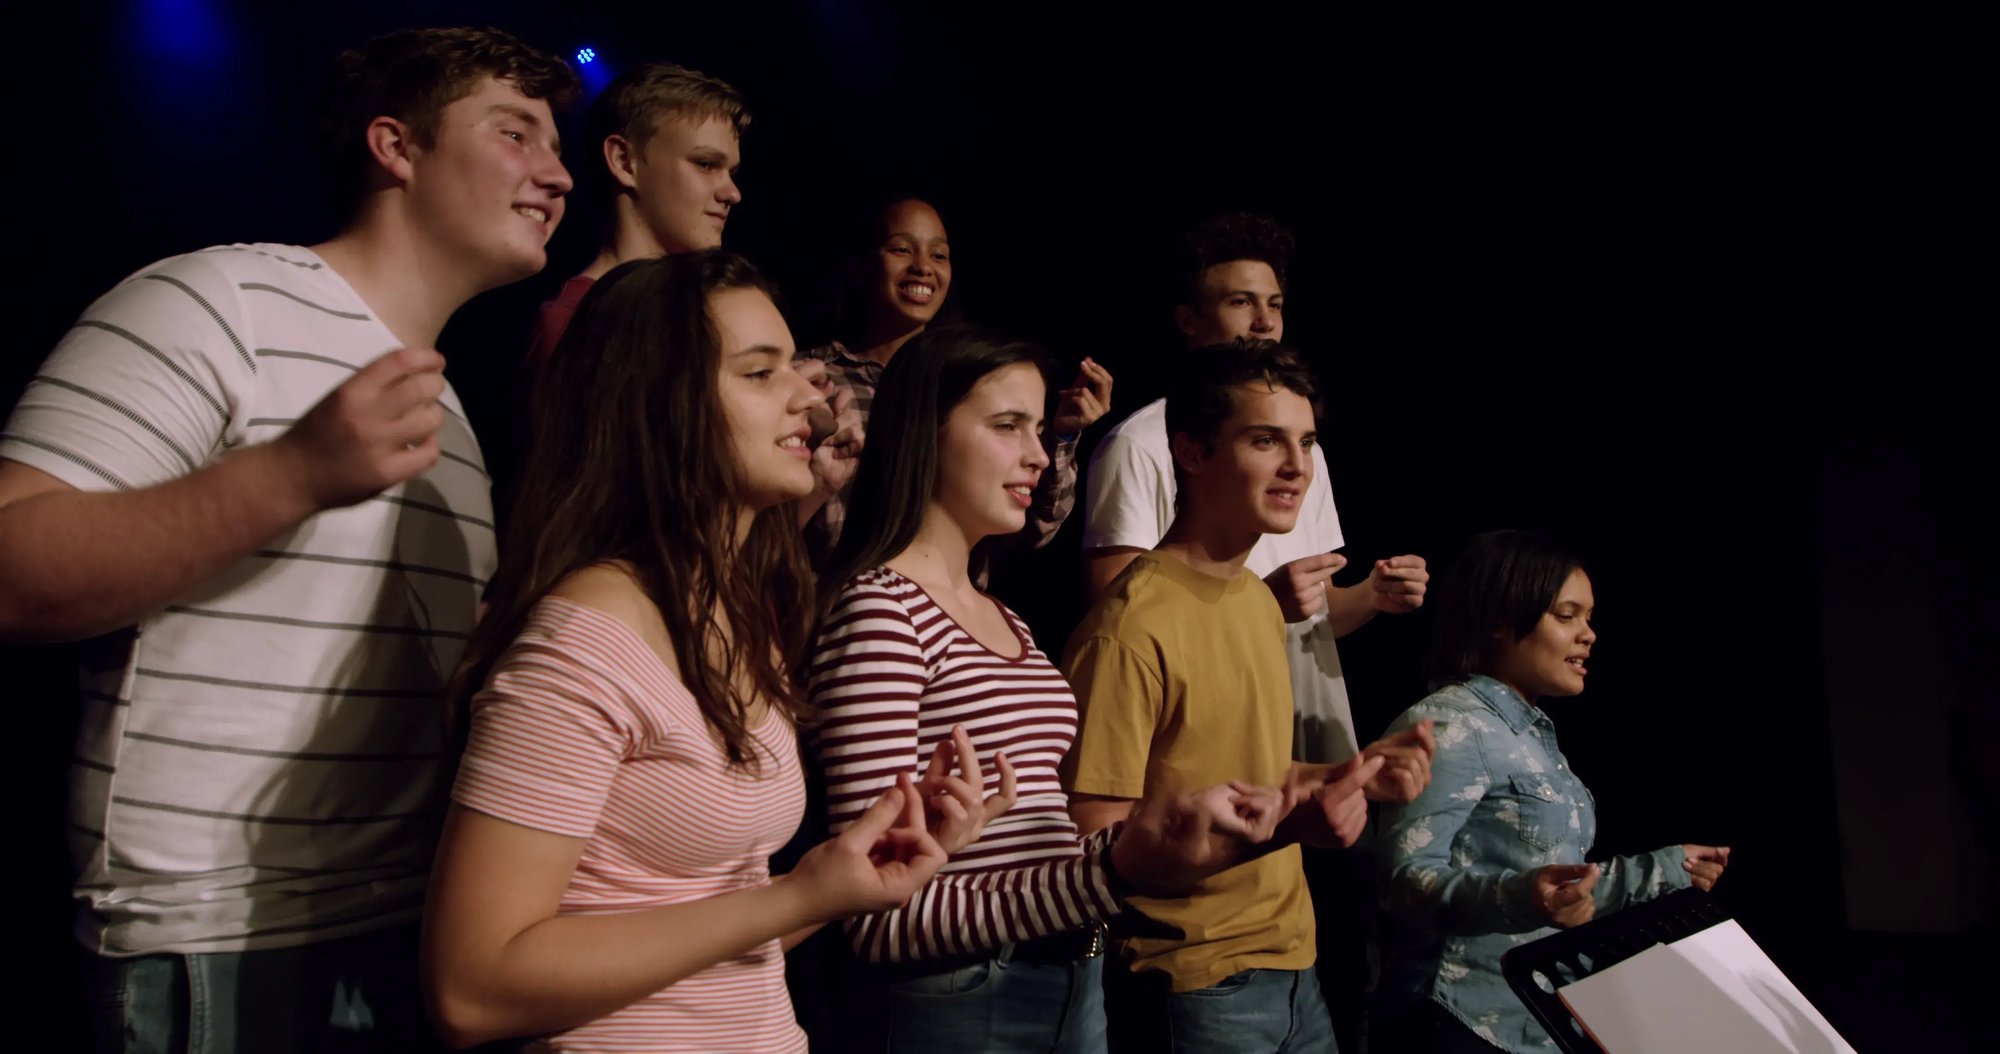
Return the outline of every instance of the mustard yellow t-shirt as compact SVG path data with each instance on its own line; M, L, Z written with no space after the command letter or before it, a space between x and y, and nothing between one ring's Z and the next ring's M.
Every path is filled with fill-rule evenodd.
M1234 779L1269 785L1281 783L1291 763L1293 709L1281 610L1264 582L1245 570L1229 581L1196 571L1174 556L1146 552L1138 557L1088 612L1069 642L1062 664L1081 709L1079 737L1062 768L1070 792L1137 799L1159 792L1194 790ZM1305 970L1316 962L1314 915L1295 845L1208 878L1185 899L1130 898L1130 907L1183 935L1180 939L1134 937L1120 944L1134 970L1167 972L1177 993L1204 988L1249 968Z

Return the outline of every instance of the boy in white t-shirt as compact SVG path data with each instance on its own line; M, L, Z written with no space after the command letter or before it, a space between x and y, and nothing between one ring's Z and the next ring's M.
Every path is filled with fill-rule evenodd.
M480 450L433 345L449 317L470 297L540 271L569 188L551 108L575 94L575 76L562 62L494 29L433 29L392 32L338 58L319 129L344 226L318 246L227 244L149 264L95 301L53 351L0 432L0 641L88 642L68 822L76 868L77 936L88 950L97 1050L420 1049L430 1043L416 985L417 933L445 752L438 706L495 564L494 519Z
M1266 580L1283 611L1294 708L1293 756L1300 761L1335 765L1361 753L1390 759L1365 788L1370 801L1411 801L1427 782L1429 751L1407 734L1359 746L1335 641L1383 613L1407 613L1421 605L1429 575L1423 557L1405 554L1376 562L1366 580L1341 588L1329 580L1347 561L1336 551L1344 545L1323 449L1314 445L1312 479L1292 532L1262 536L1244 564ZM1295 243L1291 234L1269 217L1235 213L1217 217L1192 230L1183 242L1182 290L1173 316L1191 354L1221 354L1284 337L1284 283ZM1092 596L1097 596L1141 553L1157 546L1175 517L1174 467L1165 420L1165 399L1138 409L1104 437L1093 457L1085 480L1083 552ZM1341 1041L1353 1046L1367 970L1363 948L1373 908L1366 851L1306 853L1305 869L1318 917L1320 978Z
M1359 750L1335 641L1361 627L1379 613L1406 613L1421 605L1429 575L1421 556L1401 555L1376 562L1367 580L1344 588L1328 581L1347 561L1335 551L1345 545L1322 450L1314 447L1314 478L1293 532L1264 536L1245 565L1269 583L1286 617L1297 726L1294 741L1298 760L1320 763L1342 762ZM1216 217L1191 231L1183 243L1183 290L1174 318L1191 352L1244 339L1283 339L1284 283L1294 244L1291 234L1268 217L1234 213ZM1093 456L1086 479L1083 551L1091 592L1094 597L1140 553L1156 546L1174 517L1175 486L1162 399L1136 411L1107 434ZM1371 800L1409 800L1390 774L1369 790Z

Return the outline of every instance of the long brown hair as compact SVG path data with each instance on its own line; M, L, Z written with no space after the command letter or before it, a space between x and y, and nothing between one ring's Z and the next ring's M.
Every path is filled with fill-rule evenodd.
M907 548L918 534L941 472L950 468L940 464L940 436L952 412L984 378L1008 366L1024 363L1034 366L1047 382L1047 359L1039 345L967 325L933 326L912 337L886 366L876 391L868 424L867 449L856 474L840 539L828 563L822 623L850 578L884 564Z
M452 721L462 742L471 700L540 600L568 575L607 561L624 561L665 622L682 677L735 767L756 767L745 716L759 694L797 725L808 705L785 671L804 661L813 590L790 504L761 510L741 544L736 540L741 488L731 437L719 396L721 341L707 304L718 290L747 288L772 293L765 278L741 256L715 249L620 265L595 283L536 381L530 404L530 446L485 616L474 634L450 692Z

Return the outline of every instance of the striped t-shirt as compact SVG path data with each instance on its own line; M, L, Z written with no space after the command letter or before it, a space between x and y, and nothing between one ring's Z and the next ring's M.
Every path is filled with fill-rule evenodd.
M821 716L815 744L825 774L830 825L837 834L905 771L920 779L937 744L948 741L954 724L964 724L977 752L988 795L999 789L995 752L1005 752L1017 771L1017 803L960 852L905 907L848 921L848 936L857 953L872 962L921 961L988 951L1003 945L1072 930L1120 910L1098 860L1113 827L1080 841L1058 775L1058 765L1075 740L1078 713L1072 692L1016 615L995 601L1017 638L1006 655L985 647L939 607L917 583L885 567L855 576L842 590L821 633L810 675L813 701Z
M609 614L556 597L545 597L473 702L470 735L452 797L468 808L537 830L588 840L557 911L565 915L619 914L713 897L769 883L768 857L787 842L804 815L805 790L794 729L776 709L755 729L757 769L732 769L691 693L636 633ZM603 1018L531 1044L529 1051L800 1052L807 1048L786 993L781 943L774 939L740 956L724 961Z
M281 947L357 933L417 918L431 854L440 747L440 688L461 652L496 557L487 475L456 394L445 391L440 463L427 473L356 506L320 513L132 627L84 644L81 728L71 775L70 836L78 869L79 938L98 953L205 952ZM164 483L210 464L236 447L271 440L357 370L401 345L349 285L306 248L235 244L187 254L146 267L92 303L33 379L0 437L0 454L89 491L129 490Z

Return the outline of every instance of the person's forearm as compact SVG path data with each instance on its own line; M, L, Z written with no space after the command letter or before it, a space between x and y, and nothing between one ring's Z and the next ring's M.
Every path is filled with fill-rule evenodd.
M1383 902L1386 909L1416 920L1442 933L1464 935L1531 932L1550 923L1534 912L1532 894L1533 872L1475 866L1455 866L1441 853L1427 853L1419 858L1401 858L1393 861L1384 884Z
M789 952L810 938L825 926L826 922L813 922L784 935L780 939L781 947L785 952Z
M246 448L185 477L144 489L115 492L85 492L67 488L27 496L0 508L0 639L9 642L58 642L88 638L132 624L218 574L317 512L286 452L272 443Z
M1073 509L1075 503L1077 474L1075 459L1075 440L1067 442L1054 441L1048 445L1052 463L1044 472L1032 495L1031 505L1025 530L1033 547L1042 548L1052 541Z
M523 930L485 960L432 967L433 1010L448 1043L463 1047L514 1036L543 1034L576 1027L636 1002L674 983L773 940L809 933L826 920L815 917L800 886L781 876L766 885L706 899L620 914L555 916Z
M1692 882L1681 863L1687 858L1682 846L1673 845L1645 854L1613 858L1599 863L1601 876L1592 890L1598 914L1610 912L1690 886Z
M990 952L1003 943L1025 942L1111 918L1120 908L1101 865L1101 851L1109 835L1092 835L1081 839L1085 850L1079 855L999 870L941 875L902 907L850 920L847 924L850 943L857 955L870 962L911 962Z
M1352 586L1338 587L1328 583L1326 591L1326 616L1335 638L1345 637L1369 622L1378 613L1372 602L1372 591L1369 581L1365 580Z

